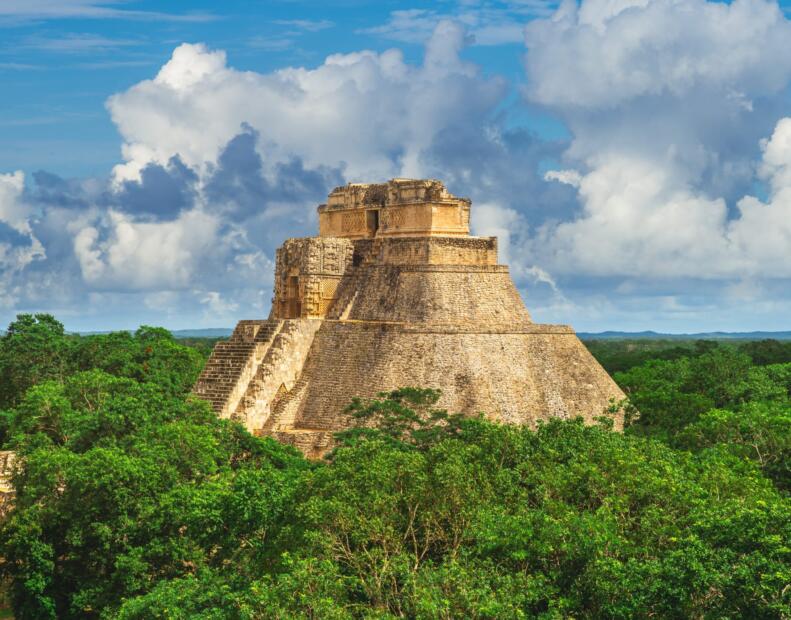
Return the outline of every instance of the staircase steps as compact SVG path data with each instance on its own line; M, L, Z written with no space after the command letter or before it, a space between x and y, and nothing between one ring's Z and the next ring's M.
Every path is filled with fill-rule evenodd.
M245 370L255 370L247 366L259 364L268 346L278 333L282 324L281 320L260 322L253 338L246 337L243 329L236 329L230 340L217 343L204 368L193 390L193 394L209 402L215 412L220 414L236 388Z
M357 296L361 274L361 267L357 267L343 277L337 291L337 296L327 314L328 318L344 320L348 317L354 302Z

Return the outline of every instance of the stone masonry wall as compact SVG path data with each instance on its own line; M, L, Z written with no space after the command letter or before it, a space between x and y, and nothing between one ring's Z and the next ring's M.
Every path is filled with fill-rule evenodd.
M331 193L326 204L319 207L319 234L324 237L370 238L370 237L451 235L466 236L469 232L470 200L451 195L440 181L434 180L418 180L395 179L383 184L351 184L337 188Z
M7 451L0 451L0 517L5 516L11 507L15 494L11 479L14 471L14 467L16 460L16 452Z
M316 336L303 373L304 381L296 404L291 402L290 425L278 424L279 410L274 411L273 434L282 440L297 444L307 452L326 449L332 433L350 424L342 410L354 396L373 397L379 392L406 386L432 387L443 391L439 404L450 411L471 414L483 413L491 419L508 423L534 425L539 420L555 417L566 418L581 416L590 423L610 405L610 401L623 399L622 393L570 329L564 326L531 325L515 330L495 329L472 331L408 327L382 324L324 321ZM619 429L622 421L618 417L615 424Z
M481 238L473 237L400 237L377 239L365 246L371 255L368 262L393 265L497 265L497 243L494 237ZM354 247L363 247L358 240Z
M342 280L338 290L338 299L348 302L332 304L327 318L352 320L477 325L502 324L518 324L530 322L530 317L510 277L506 266L461 266L425 265L421 266L363 265Z

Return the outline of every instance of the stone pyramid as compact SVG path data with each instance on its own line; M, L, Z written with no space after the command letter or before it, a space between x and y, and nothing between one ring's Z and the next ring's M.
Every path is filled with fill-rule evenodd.
M534 324L505 266L497 263L497 238L469 236L470 201L451 195L439 180L394 179L384 184L352 184L334 189L325 205L319 205L319 236L287 240L277 252L274 294L269 319L240 321L229 340L217 344L193 392L209 401L219 416L238 419L253 433L270 435L297 447L310 457L318 457L332 447L333 434L350 424L344 409L354 396L371 397L380 392L406 386L439 388L442 393L439 405L455 413L478 414L507 423L534 425L539 419L581 417L590 423L624 395L567 325Z

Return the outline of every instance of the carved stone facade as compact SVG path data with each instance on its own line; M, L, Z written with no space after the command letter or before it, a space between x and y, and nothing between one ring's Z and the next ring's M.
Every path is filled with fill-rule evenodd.
M376 237L440 235L464 236L469 234L470 200L451 195L439 180L419 180L395 179L385 184L351 184L337 188L329 195L328 202L318 207L320 235L356 239Z
M316 238L289 239L277 250L275 286L273 302L273 314L281 318L319 318L325 316L332 301L341 278L351 264L353 253L353 246L350 240L342 238Z
M567 325L534 325L506 267L497 263L497 239L468 236L470 201L452 196L440 182L396 179L381 185L352 184L332 191L326 205L319 206L320 237L287 240L277 253L274 299L269 319L241 322L229 341L218 343L193 392L211 403L218 415L240 420L251 432L272 435L317 458L331 447L333 434L351 424L343 410L354 396L369 397L402 386L436 387L443 392L439 404L453 412L484 415L503 422L532 425L543 418L580 416L590 423L624 395Z

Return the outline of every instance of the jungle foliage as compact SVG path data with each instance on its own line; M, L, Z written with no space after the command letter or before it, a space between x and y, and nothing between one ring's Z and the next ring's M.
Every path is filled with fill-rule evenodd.
M227 619L282 618L779 618L791 616L791 508L789 466L791 443L791 363L770 357L757 362L751 351L716 344L685 348L686 355L656 357L625 366L615 377L629 395L629 426L624 433L611 432L606 418L589 428L577 420L549 422L533 430L457 416L437 408L437 391L405 387L372 400L355 400L348 409L357 426L338 435L339 447L317 464L270 439L253 437L235 423L217 419L205 404L187 396L203 357L157 328L90 338L71 338L51 316L20 316L0 341L4 447L19 453L15 504L0 530L0 552L16 618Z

